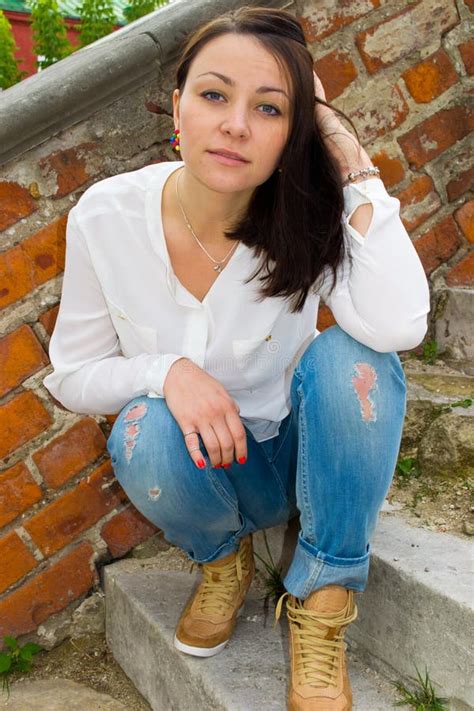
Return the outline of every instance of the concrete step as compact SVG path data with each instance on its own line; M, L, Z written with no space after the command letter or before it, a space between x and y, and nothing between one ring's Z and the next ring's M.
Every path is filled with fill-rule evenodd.
M380 711L391 707L392 689L391 685L379 686L363 672L368 666L382 678L404 681L410 687L410 679L416 676L415 664L423 676L426 667L437 694L450 700L449 711L466 711L474 708L474 660L472 646L474 580L472 543L450 535L413 527L391 515L381 515L372 542L372 554L368 585L363 594L356 596L359 616L346 632L355 698L354 711ZM274 632L272 615L266 622L262 616L262 601L251 595L233 638L224 652L208 660L197 660L177 652L172 645L175 624L197 578L186 573L173 574L149 568L145 571L129 559L104 567L107 637L115 657L155 710L164 711L187 708L184 703L195 703L202 698L202 709L284 709L288 660L284 624ZM288 525L269 529L266 534L273 560L285 571L291 559L298 530L297 519ZM268 558L261 531L254 535L254 548L264 559ZM172 699L178 694L177 706Z
M272 605L265 614L261 593L251 588L233 636L227 646L219 655L206 659L195 658L177 651L173 645L175 626L183 607L198 583L200 574L149 569L145 572L128 560L108 565L105 573L106 605L106 630L108 643L116 659L155 711L243 711L284 711L286 706L288 667L288 633L286 616L282 615L275 629ZM354 695L354 711L390 711L395 698L392 687L376 673L367 669L348 647L348 660Z
M468 711L474 709L474 652L472 642L472 631L474 627L474 548L472 542L446 533L439 533L408 525L404 519L381 513L371 545L372 552L368 583L364 594L356 596L359 613L358 619L348 627L347 638L360 659L388 678L399 678L409 685L410 678L416 677L415 664L424 676L425 667L438 694L450 700L450 711ZM275 527L266 532L272 558L286 570L292 556L298 531L298 521L294 520L286 527ZM268 559L261 532L254 536L254 549L264 558Z

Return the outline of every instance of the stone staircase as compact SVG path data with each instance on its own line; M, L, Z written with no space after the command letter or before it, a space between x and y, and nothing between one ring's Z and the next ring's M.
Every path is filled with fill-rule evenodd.
M417 666L423 677L426 668L437 695L447 698L450 711L474 710L474 657L471 634L474 627L474 551L471 540L414 526L390 512L390 506L382 510L372 544L372 553L368 584L363 594L356 595L359 617L346 632L348 660L354 695L354 711L386 711L400 698L390 681L401 681L412 689ZM285 711L288 673L288 632L285 614L274 629L274 609L271 603L266 610L255 580L232 638L223 653L204 660L179 653L173 646L174 629L183 606L197 584L199 573L164 569L150 558L145 567L141 561L130 557L104 567L107 641L116 659L155 711ZM436 437L443 451L441 430L454 431L449 419L460 424L457 450L451 449L453 460L463 476L471 472L472 450L462 442L472 425L473 407L455 408L433 419L433 409L472 396L473 377L410 363L405 369L409 386L407 424L403 443L406 449L417 453L431 475L436 458ZM298 528L297 520L266 532L272 558L285 571L291 559ZM254 535L254 551L268 561L262 531ZM440 465L445 466L442 451L438 454ZM257 568L264 568L257 558ZM435 438L431 429L437 427Z
M383 515L374 536L368 585L364 594L356 596L360 616L347 630L348 656L354 695L354 711L386 711L398 697L387 680L405 680L415 675L414 662L423 674L426 665L437 692L450 699L450 709L457 711L473 708L474 700L472 639L473 619L472 551L469 542L447 535L410 527L393 516ZM272 605L265 614L263 603L255 589L251 590L233 637L224 651L211 659L198 659L182 654L173 648L174 629L181 610L197 582L197 573L167 571L148 565L144 571L140 560L126 559L107 566L104 571L107 641L116 659L155 711L183 711L191 707L197 710L255 711L260 709L281 711L285 709L288 660L286 622L283 615L275 630ZM273 559L284 564L291 552L297 528L293 522L286 528L278 527L266 531ZM268 559L260 533L254 535L256 553Z

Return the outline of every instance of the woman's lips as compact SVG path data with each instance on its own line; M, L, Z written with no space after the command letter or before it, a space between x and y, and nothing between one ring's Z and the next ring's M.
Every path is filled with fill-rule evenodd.
M215 158L219 162L226 165L244 165L249 162L241 159L232 158L228 156L213 152L209 151L209 154Z

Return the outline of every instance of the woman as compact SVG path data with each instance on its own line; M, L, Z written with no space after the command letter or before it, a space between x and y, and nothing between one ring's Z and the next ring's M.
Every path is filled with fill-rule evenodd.
M405 414L406 380L396 351L414 348L426 335L429 292L424 271L399 216L399 200L389 196L369 158L326 101L299 23L287 10L244 7L208 22L188 39L177 68L177 89L173 92L174 145L183 160L160 163L100 181L88 189L69 214L66 263L61 304L49 351L54 370L43 383L66 408L81 413L119 413L107 444L117 478L136 507L201 566L203 579L178 621L175 644L181 652L206 657L223 650L229 639L254 574L251 533L300 515L301 530L276 615L286 597L292 663L289 708L294 710L351 709L352 697L344 653L344 630L358 615L353 595L364 590L368 575L371 537L395 468ZM338 324L319 334L315 326L320 295L330 307Z

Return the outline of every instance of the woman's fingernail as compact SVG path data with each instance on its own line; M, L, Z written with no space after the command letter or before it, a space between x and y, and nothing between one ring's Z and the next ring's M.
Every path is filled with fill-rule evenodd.
M224 469L225 468L229 468L230 466L230 464L223 464Z
M220 464L216 464L214 468L220 468L223 466Z
M198 459L197 466L201 469L205 467L205 461L201 459L199 461Z
M240 457L238 460L239 463L241 464L245 464L247 460L247 458L245 457Z

